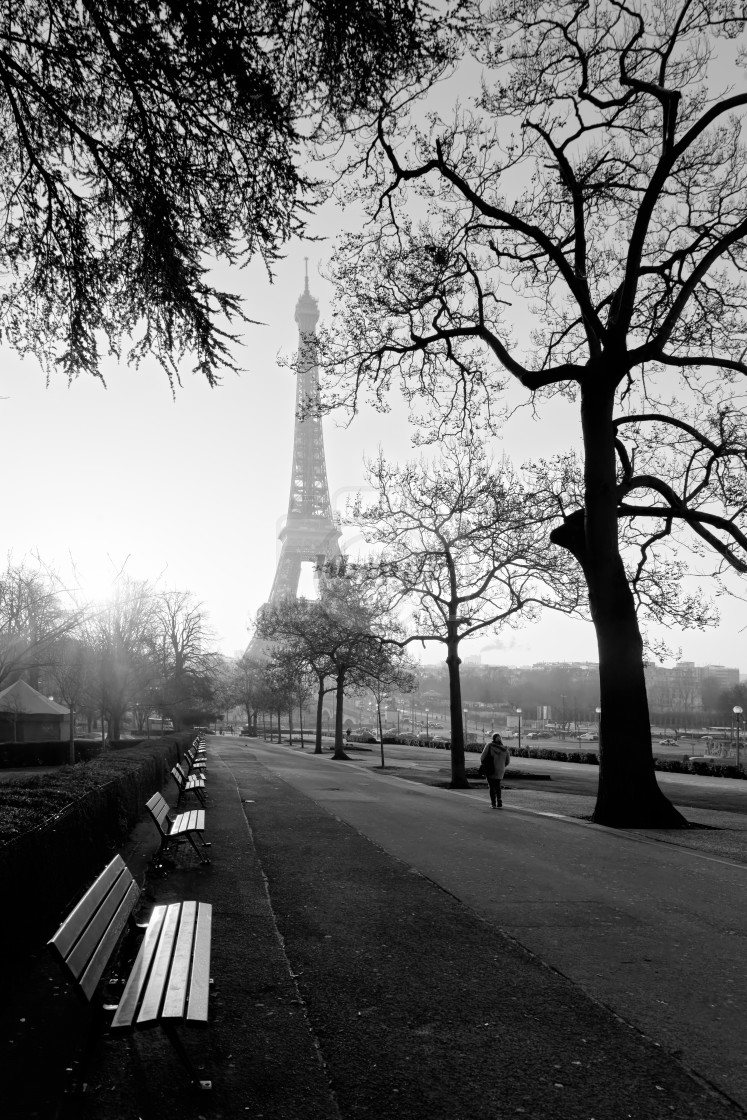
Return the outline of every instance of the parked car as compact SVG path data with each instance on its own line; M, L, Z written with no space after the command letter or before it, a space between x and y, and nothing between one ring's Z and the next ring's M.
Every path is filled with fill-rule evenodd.
M579 741L588 742L596 742L598 739L598 734L591 732L585 733L578 736Z

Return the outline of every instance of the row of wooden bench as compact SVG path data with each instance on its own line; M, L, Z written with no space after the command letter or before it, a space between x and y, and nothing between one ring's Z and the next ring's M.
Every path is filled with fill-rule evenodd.
M197 1087L210 1090L212 1083L198 1074L176 1030L177 1025L206 1027L208 1020L212 911L212 905L191 900L155 906L147 923L135 923L134 914L142 893L121 856L116 856L97 878L48 943L78 992L93 1008L91 1030L108 1025L111 1032L126 1032L160 1026ZM180 790L176 808L188 794L194 794L203 806L170 816L169 806L159 792L149 799L146 806L161 835L159 858L171 844L188 840L204 864L209 862L195 845L196 836L204 848L209 846L202 836L205 826L206 763L198 736L185 756L185 766L178 764L170 771ZM117 1006L105 1004L100 982L125 931L144 930L137 955L128 975Z
M155 793L145 805L159 832L161 841L155 861L161 865L172 843L189 842L203 863L207 864L211 861L197 848L196 837L203 849L210 847L210 842L205 841L203 835L205 826L206 762L194 746L185 755L187 769L178 763L171 769L171 775L178 788L177 809L188 794L193 794L203 808L190 809L172 816L169 805L160 793Z

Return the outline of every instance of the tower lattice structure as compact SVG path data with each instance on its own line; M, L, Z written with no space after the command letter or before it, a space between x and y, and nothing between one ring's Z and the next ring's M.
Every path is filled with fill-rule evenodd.
M297 370L296 411L291 482L287 519L279 535L282 547L270 596L270 602L297 595L302 564L311 560L317 568L341 556L339 541L341 536L332 511L327 477L321 417L319 407L319 378L316 327L319 317L318 303L310 294L307 273L304 291L296 305L295 318L299 331Z

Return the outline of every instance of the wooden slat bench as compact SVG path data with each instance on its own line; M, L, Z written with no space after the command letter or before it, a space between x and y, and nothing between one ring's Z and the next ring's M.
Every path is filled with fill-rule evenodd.
M209 904L190 901L154 906L139 949L116 1008L105 1006L100 994L100 982L124 930L133 925L133 913L142 893L121 857L117 855L105 868L48 943L81 996L95 1008L94 1024L106 1012L115 1011L108 1028L116 1032L161 1026L197 1088L210 1089L213 1084L198 1075L176 1030L178 1024L206 1027L208 1012L212 909Z
M200 757L195 750L190 749L185 752L184 759L187 763L188 773L199 772L205 772L207 769L207 763L204 757Z
M170 808L164 797L160 793L156 793L146 802L146 807L158 829L161 839L158 857L162 856L170 845L184 840L189 842L196 852L202 863L209 864L210 860L201 853L196 844L194 837L198 837L203 848L211 847L210 842L205 841L202 834L205 828L205 809L193 809L178 814L172 818Z
M198 775L187 775L181 765L178 762L171 770L171 775L175 782L179 793L178 804L180 804L183 797L188 793L194 793L202 805L205 806L205 800L206 780L204 776Z

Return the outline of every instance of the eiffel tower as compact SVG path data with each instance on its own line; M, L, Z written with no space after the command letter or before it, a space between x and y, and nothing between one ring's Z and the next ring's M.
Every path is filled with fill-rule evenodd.
M287 519L279 535L282 546L269 601L273 603L290 596L297 596L302 564L311 560L317 568L341 556L339 541L341 535L332 512L326 469L321 416L319 410L319 381L316 328L319 317L318 303L309 292L307 261L304 291L296 304L295 317L299 330L297 370L296 411L291 482Z

